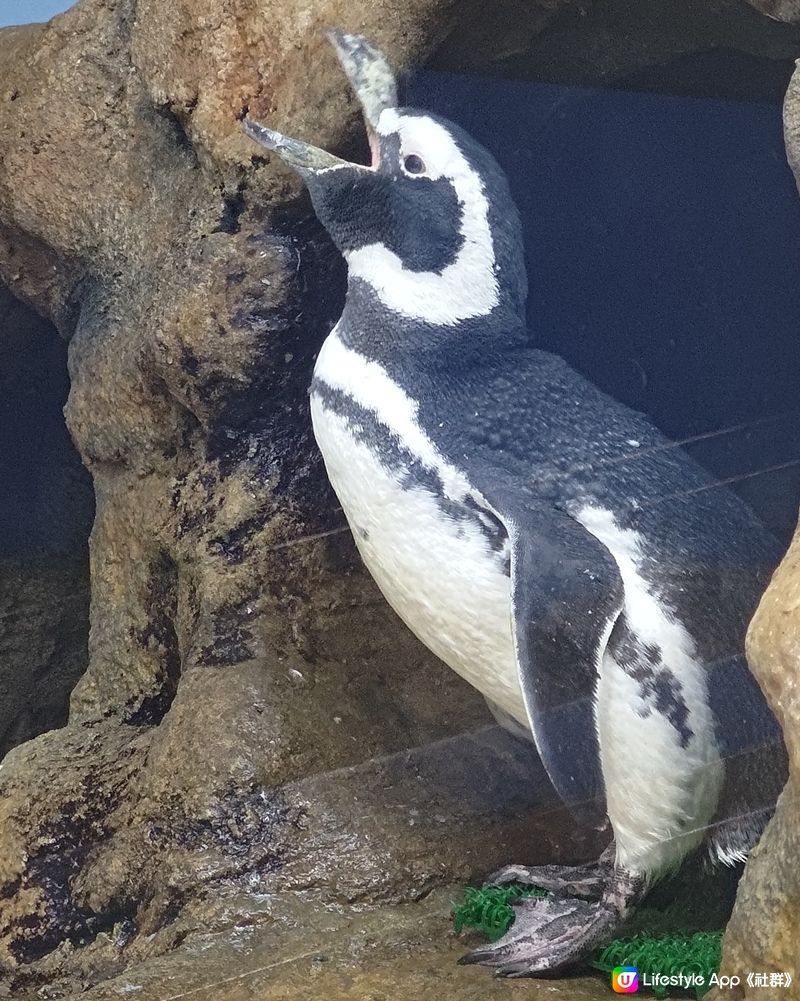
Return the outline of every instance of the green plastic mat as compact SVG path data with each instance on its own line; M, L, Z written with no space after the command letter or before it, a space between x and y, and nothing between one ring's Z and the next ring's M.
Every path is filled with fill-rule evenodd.
M655 934L643 931L629 937L614 940L590 958L589 965L609 976L614 968L624 966L637 967L641 983L647 981L651 984L661 978L696 974L699 982L708 985L713 974L719 971L722 931L700 931L688 933ZM521 896L546 896L546 892L538 888L515 884L499 887L467 888L462 903L454 907L453 917L456 933L468 927L479 931L492 941L499 939L510 928L514 913L508 901ZM656 996L664 997L676 987L648 986L649 990ZM709 987L694 988L694 995L700 999Z

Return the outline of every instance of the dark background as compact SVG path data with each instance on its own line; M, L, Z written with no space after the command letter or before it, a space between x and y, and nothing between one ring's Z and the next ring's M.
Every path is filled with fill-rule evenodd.
M628 83L641 89L600 89L435 72L417 73L406 81L404 100L455 119L492 151L506 172L524 223L530 291L529 327L537 345L560 354L615 397L649 414L664 432L675 439L715 433L686 447L721 479L730 480L775 532L787 541L796 521L800 484L800 337L800 200L785 157L779 99L784 83L765 90L763 83L791 70L780 63L750 59L729 66L739 92L751 72L759 101L648 92L650 85L670 90L670 74L663 66ZM711 52L674 65L675 90L686 89L688 79L715 80L724 92L727 83L712 72L720 57Z

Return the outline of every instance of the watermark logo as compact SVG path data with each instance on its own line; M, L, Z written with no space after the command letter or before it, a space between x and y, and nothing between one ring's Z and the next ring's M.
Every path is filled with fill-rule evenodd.
M629 966L615 967L612 971L611 982L614 992L619 993L637 993L639 986L639 978L637 968Z
M707 974L695 972L653 973L645 970L640 978L638 968L630 966L619 966L612 969L611 984L614 992L621 994L626 993L637 993L640 987L662 994L673 987L686 991L694 991L699 996L713 986L722 990L733 990L742 984L741 976L715 973ZM752 987L787 988L791 986L794 977L788 972L759 972L751 971L746 978L748 985Z

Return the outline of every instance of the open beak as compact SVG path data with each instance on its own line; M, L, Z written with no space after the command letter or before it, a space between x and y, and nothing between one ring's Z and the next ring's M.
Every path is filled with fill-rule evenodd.
M387 108L396 108L398 103L395 78L385 57L362 36L331 29L327 32L345 72L362 107L372 149L373 169L378 165L377 125L381 112ZM256 142L279 155L285 162L300 171L318 172L341 166L356 166L318 147L283 135L245 116L242 123L244 131Z
M318 171L346 164L346 161L318 147L283 135L255 121L248 116L243 119L243 129L249 137L268 149L275 152L288 164L301 170Z

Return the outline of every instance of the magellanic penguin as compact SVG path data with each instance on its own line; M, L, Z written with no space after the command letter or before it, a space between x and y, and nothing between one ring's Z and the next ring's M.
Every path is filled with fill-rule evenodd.
M297 170L307 185L317 215L346 259L349 274L345 311L319 351L310 392L314 434L364 562L397 614L432 651L485 696L501 719L531 735L558 794L576 811L599 797L615 838L594 866L505 867L489 881L525 880L551 890L550 896L522 904L506 937L465 957L511 977L563 969L611 938L651 885L706 840L713 856L726 862L742 859L757 838L784 775L779 733L742 658L743 632L780 552L752 513L639 414L609 398L557 357L531 347L525 320L527 289L520 221L502 172L488 152L455 125L435 115L398 106L394 77L384 57L361 36L329 33L363 108L372 152L371 165L354 164L245 118L245 131ZM738 780L729 762L746 749L772 742L776 748L758 782Z

